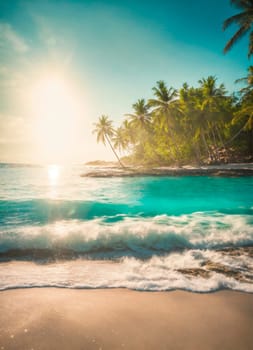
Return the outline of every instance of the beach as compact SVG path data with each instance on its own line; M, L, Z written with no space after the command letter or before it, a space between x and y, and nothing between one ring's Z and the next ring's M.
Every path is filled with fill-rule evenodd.
M253 350L253 62L253 0L201 1L166 1L18 0L0 0L0 126L0 350ZM224 57L234 46L238 47L228 59Z
M221 291L213 293L201 294L180 291L162 292L139 292L122 289L92 290L78 290L47 288L36 288L2 291L0 295L0 349L42 349L83 349L87 350L97 349L198 349L249 350L253 348L252 336L253 322L253 294L228 291Z
M37 167L2 165L0 169L0 181L3 185L0 191L0 350L41 350L140 349L249 350L253 349L252 335L253 325L253 237L252 176L205 176L194 174L175 176L168 175L160 176L152 175L97 177L80 175L91 171L91 167ZM250 165L243 167L242 172L253 171ZM99 175L105 171L101 168L96 170Z
M112 166L109 162L107 166L102 162L103 166L89 166L89 171L80 175L83 177L99 177L103 178L118 177L132 177L155 176L161 177L162 176L168 177L179 176L209 176L220 177L253 176L253 163L230 163L226 164L206 165L197 165L169 166L151 167L137 166L121 167L117 165Z

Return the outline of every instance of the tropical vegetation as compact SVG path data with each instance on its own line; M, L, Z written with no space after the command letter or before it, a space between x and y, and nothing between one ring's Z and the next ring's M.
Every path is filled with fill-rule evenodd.
M224 49L225 53L229 51L243 36L249 34L248 57L250 57L253 53L253 0L230 0L231 5L235 7L241 11L237 15L232 16L224 21L223 28L225 31L229 27L234 25L238 25L237 31L235 33L227 43Z
M215 75L200 79L197 86L190 86L185 82L179 90L169 86L163 81L158 81L152 89L153 97L147 100L142 98L132 105L132 111L125 114L122 124L117 128L113 128L113 122L106 116L100 117L94 131L97 135L97 141L109 144L121 165L125 164L162 165L196 163L217 163L235 161L253 161L253 66L249 66L247 77L236 80L245 84L237 93L230 94L227 92L224 84L219 84ZM224 30L233 24L240 26L236 32L228 42L224 49L225 53L230 50L241 37L249 33L249 43L248 56L253 55L253 0L230 0L231 4L237 7L241 12L224 21ZM116 150L125 156L120 160Z
M109 144L119 160L116 150L125 155L120 163L155 164L159 165L193 163L201 163L205 162L212 163L245 160L250 159L253 155L253 81L252 77L253 67L250 67L247 79L247 86L239 91L237 95L227 93L224 84L218 84L216 77L212 76L200 79L196 88L185 83L180 89L168 88L164 81L158 81L153 89L154 97L148 100L140 99L132 105L132 111L126 114L122 123L118 128L113 128L113 122L106 116L100 117L94 131L97 135L97 140Z
M117 134L119 137L119 130L115 131L113 128L111 119L110 121L108 117L109 116L102 115L99 119L97 123L95 123L95 128L92 132L97 134L97 142L102 142L105 146L107 142L108 143L113 152L121 166L123 167L123 165L114 148L112 144L112 138L117 140ZM116 147L120 148L119 145L120 145L117 141L116 142L115 141Z

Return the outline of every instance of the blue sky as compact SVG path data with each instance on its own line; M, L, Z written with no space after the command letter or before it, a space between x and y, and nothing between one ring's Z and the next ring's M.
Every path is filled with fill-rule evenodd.
M185 81L195 86L200 78L214 75L231 91L236 90L235 80L245 75L250 62L247 58L247 38L243 39L233 50L226 55L222 52L224 45L236 28L223 33L222 26L223 20L237 12L230 5L228 0L167 1L163 0L140 1L136 0L107 0L101 1L87 0L14 0L10 1L0 0L0 58L1 62L0 75L1 96L0 101L0 161L34 161L57 162L63 160L57 152L52 152L52 158L43 155L43 144L37 144L33 115L30 108L34 87L41 77L42 72L47 77L57 71L58 76L63 76L70 92L77 96L82 107L82 115L72 119L75 127L71 136L63 133L61 137L72 138L64 155L69 161L84 161L92 159L113 159L110 150L96 144L95 136L91 132L93 124L101 114L108 114L118 124L123 120L124 114L131 111L131 105L139 98L151 98L152 88L157 80L165 80L169 86L179 88ZM44 124L43 139L47 136L46 129L49 125ZM44 99L41 94L41 103L47 103ZM59 131L61 122L58 115Z

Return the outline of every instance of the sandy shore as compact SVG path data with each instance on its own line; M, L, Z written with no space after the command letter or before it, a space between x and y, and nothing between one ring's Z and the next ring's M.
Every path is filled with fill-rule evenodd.
M159 349L185 349L189 350L222 349L248 350L253 349L253 294L225 291L209 294L197 294L179 291L163 293L139 292L124 290L77 290L40 288L42 289L25 289L4 291L0 292L0 349L44 349L65 350L76 349Z
M253 176L253 163L230 163L232 164L213 165L199 166L165 167L155 167L151 168L139 167L128 167L124 168L120 167L97 167L95 166L90 168L90 171L81 174L81 177L125 177L148 176L223 176L227 177L242 176Z

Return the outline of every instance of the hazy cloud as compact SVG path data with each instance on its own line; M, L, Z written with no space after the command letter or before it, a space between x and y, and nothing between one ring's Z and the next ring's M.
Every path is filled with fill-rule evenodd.
M25 68L29 62L30 48L24 38L14 29L12 25L6 22L0 22L0 111L3 113L15 113L20 107L21 98L20 97L25 85ZM3 124L0 129L3 130Z
M2 22L0 22L0 48L3 49L7 48L11 48L15 51L20 53L24 53L28 51L29 47L26 42L21 36L17 34L10 24Z
M34 13L31 15L35 24L35 25L40 43L48 49L51 50L58 48L64 43L64 38L59 34L59 30L57 30L57 27L51 21L44 17L40 15Z

